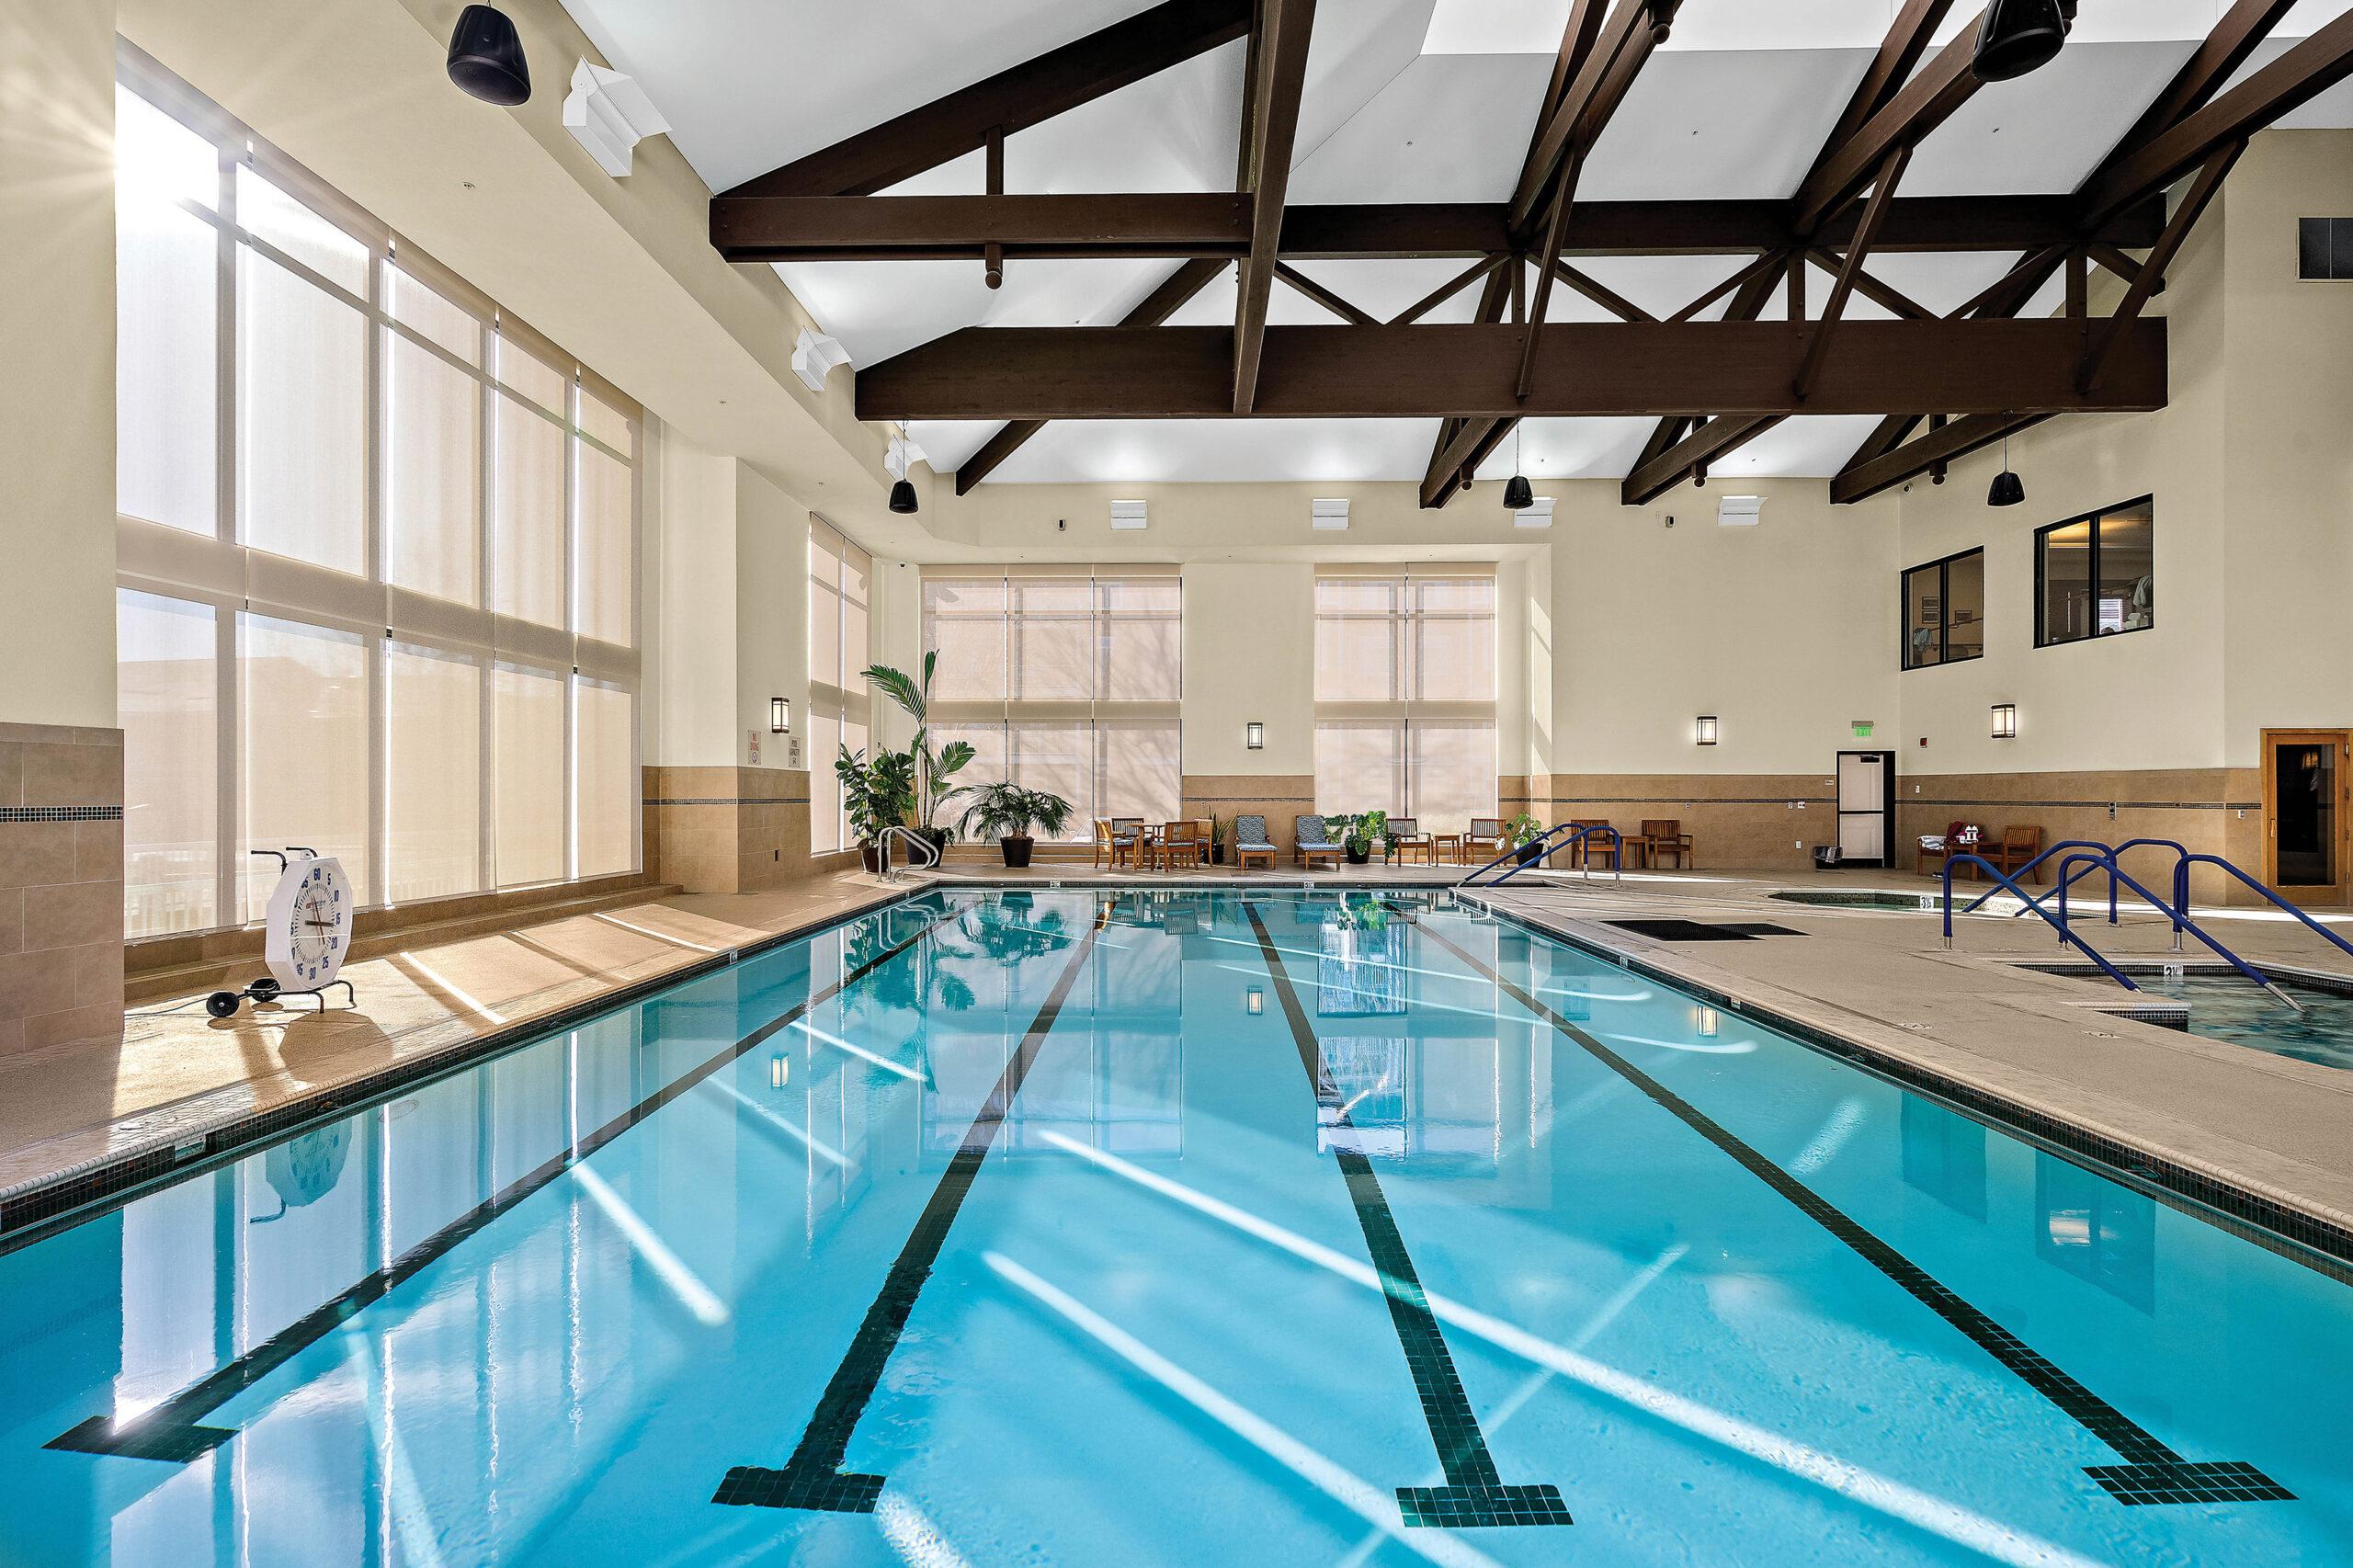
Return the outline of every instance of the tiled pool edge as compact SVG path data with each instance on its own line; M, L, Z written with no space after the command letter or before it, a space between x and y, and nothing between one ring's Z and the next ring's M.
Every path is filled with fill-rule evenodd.
M237 1116L65 1166L0 1189L0 1254L104 1213L150 1188L237 1158L256 1144L310 1124L346 1115L365 1105L743 960L891 908L931 891L930 884L915 882L854 909L832 912L563 1005L550 1011L282 1102L266 1110Z
M2353 1284L2353 1224L2285 1191L2268 1191L2243 1176L2187 1163L2190 1156L2164 1152L2079 1126L2039 1107L1947 1074L1678 971L1673 967L1525 911L1501 906L1477 895L1481 890L1454 889L1457 903L1492 917L1519 926L1774 1029L1836 1059L1934 1098L2060 1155L2087 1165L2279 1255ZM1820 1006L1843 1011L1836 1003L1816 1000Z

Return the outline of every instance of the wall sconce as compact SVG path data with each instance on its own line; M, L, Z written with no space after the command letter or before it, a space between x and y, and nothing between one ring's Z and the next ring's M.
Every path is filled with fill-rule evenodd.
M790 733L790 708L789 699L779 695L770 699L770 726L772 734L787 734Z
M1255 751L1263 749L1265 738L1265 726L1263 722L1254 721L1245 722L1245 748Z
M1695 1022L1698 1035L1702 1038L1717 1038L1720 1028L1720 1014L1715 1007L1704 1005L1695 1007Z
M1245 994L1245 1012L1252 1016L1262 1016L1264 1011L1264 992L1258 987L1250 987Z
M771 1056L769 1080L772 1089L781 1090L788 1085L790 1070L789 1060L786 1055L779 1053Z
M1714 745L1719 742L1720 725L1718 716L1703 715L1695 719L1695 744L1701 745Z
M1998 740L2018 738L2018 706L2013 703L2003 703L1991 706L1991 738Z

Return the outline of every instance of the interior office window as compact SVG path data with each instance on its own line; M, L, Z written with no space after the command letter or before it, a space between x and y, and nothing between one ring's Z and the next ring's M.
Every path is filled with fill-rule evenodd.
M123 818L126 934L132 937L218 926L218 801L219 655L217 614L210 606L125 590L118 593L118 720L124 733L124 799L135 803Z
M228 926L256 915L276 872L247 851L307 844L343 858L362 903L402 902L631 869L638 863L635 724L639 414L623 394L247 131L127 42L119 44L117 159L120 721L126 731L126 928L135 936ZM288 572L279 556L344 574ZM152 524L183 530L167 546Z
M925 574L922 595L924 646L940 655L935 687L935 727L939 738L969 741L977 752L960 778L969 783L1006 781L1060 795L1073 805L1063 841L1087 840L1097 816L1132 816L1156 822L1173 820L1183 808L1179 716L1183 622L1181 578L1168 569L1105 566L945 569Z
M1426 830L1458 832L1497 811L1495 589L1492 567L1438 567L1392 574L1320 572L1315 587L1316 809L1330 815L1377 810L1415 818Z
M1976 658L1984 653L1984 551L1980 548L1911 569L1902 574L1904 624L1904 668L1912 669Z
M810 527L808 605L810 689L807 759L811 777L811 853L819 856L854 847L835 764L842 747L855 755L868 749L870 703L867 685L858 674L869 665L869 605L872 558L814 516Z
M2048 527L2036 533L2037 646L2042 646L2146 629L2154 625L2154 498L2143 498Z

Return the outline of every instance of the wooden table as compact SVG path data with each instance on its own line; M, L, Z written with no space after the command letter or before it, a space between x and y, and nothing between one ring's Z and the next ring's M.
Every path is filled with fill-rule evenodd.
M1451 833L1435 833L1430 835L1432 863L1468 864L1464 853L1465 835Z

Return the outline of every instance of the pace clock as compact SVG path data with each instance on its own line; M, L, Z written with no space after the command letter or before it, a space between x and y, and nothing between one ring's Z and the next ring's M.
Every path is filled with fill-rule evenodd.
M283 864L264 914L264 960L269 972L241 992L217 992L209 996L206 1009L216 1018L231 1017L246 995L264 1002L284 994L317 994L331 985L342 984L350 994L350 983L338 976L350 945L354 902L350 883L338 859L297 847L279 857Z

